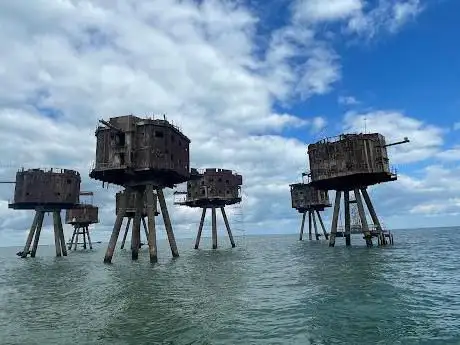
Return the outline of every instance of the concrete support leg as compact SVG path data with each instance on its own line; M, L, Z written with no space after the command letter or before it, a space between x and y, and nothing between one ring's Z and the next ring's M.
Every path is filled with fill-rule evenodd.
M207 209L208 208L204 207L202 213L199 226L197 235L195 245L195 247L193 248L198 249L199 247L200 241L203 228L205 218Z
M361 191L363 197L367 207L371 216L371 218L376 227L378 232L382 235L381 238L381 245L386 245L386 239L382 231L382 228L376 212L368 193L366 188L362 188Z
M87 235L86 231L86 227L84 226L80 229L82 229L83 239L83 245L84 247L82 248L87 249L87 242L86 237Z
M37 226L39 218L39 211L36 211L33 222L29 231L29 233L23 251L21 255L22 258L26 258L30 250L30 248Z
M306 212L303 212L302 217L301 227L300 232L299 240L302 241L303 239L304 228L306 215Z
M89 227L87 225L86 227L86 232L88 240L90 250L92 250L93 249L91 240L89 231Z
M112 233L107 249L104 259L104 263L111 263L111 262L121 227L123 219L123 217L126 211L126 193L120 197L120 204L119 213L117 216L113 229Z
M156 263L158 259L157 258L157 246L156 233L155 222L156 200L157 196L154 192L153 185L147 185L146 188L147 213L148 221L148 241L150 261L152 263Z
M78 250L77 249L78 241L80 233L80 229L79 225L76 225L75 230L75 234L74 251Z
M62 255L65 256L67 256L67 248L65 242L64 232L63 228L61 215L61 211L56 211L58 220L59 232L59 237Z
M312 214L310 210L308 211L309 221L309 239L311 242L312 238Z
M166 230L173 258L174 257L178 257L179 255L171 223L164 196L163 191L162 189L158 188L157 191L158 200L159 202Z
M145 219L145 217L142 217L141 219L143 228L144 230L144 232L146 236L146 241L148 242L149 235L147 225Z
M331 227L329 242L329 247L334 247L335 245L335 241L337 230L338 221L340 208L341 195L342 191L336 191L336 195L335 200L333 215Z
M143 209L144 203L144 191L136 190L135 195L135 204L136 202L135 215L133 220L132 235L131 247L132 255L132 260L138 260L138 256L140 244L140 232L141 218L142 218L141 214Z
M213 249L217 249L217 226L216 211L215 207L212 207L212 247Z
M42 228L44 217L45 212L41 211L40 211L36 213L40 214L39 215L39 218L37 224L35 232L34 240L31 253L31 257L35 257L36 255L37 250L40 236Z
M74 227L71 239L70 240L68 246L68 250L71 250L76 234L77 229L75 225Z
M56 256L58 257L62 256L60 241L60 233L59 235L60 230L58 222L59 222L58 216L58 212L57 211L53 211L53 218L54 232L55 248L56 252Z
M235 246L235 243L233 237L226 214L224 207L221 207L221 210L225 225L226 225L227 232L231 243L232 248L236 247Z
M312 219L314 227L315 237L317 241L320 240L320 236L318 232L316 220L315 213L312 209L311 211Z
M363 232L366 242L367 247L371 247L373 246L371 234L369 230L369 229L364 209L361 197L360 190L355 188L354 192L356 201L358 207L358 211L360 218L363 230Z
M129 216L128 219L125 230L121 245L121 249L123 249L124 248L126 239L129 231L129 227L131 222L131 218Z
M327 232L322 219L320 212L317 209L316 211L320 224L322 230L325 238L327 241L329 238L329 234Z
M346 246L351 246L351 224L350 203L350 192L348 191L344 191L344 203L345 231L345 238Z

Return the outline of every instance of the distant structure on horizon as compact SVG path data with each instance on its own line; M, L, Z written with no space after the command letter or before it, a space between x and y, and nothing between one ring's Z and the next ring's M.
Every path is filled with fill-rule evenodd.
M172 188L177 184L190 180L189 155L189 149L190 139L183 134L179 128L170 123L165 119L142 118L132 115L109 118L109 121L98 120L104 126L98 126L95 133L97 141L95 166L90 173L91 178L107 183L118 185L124 187L127 193L120 197L119 204L119 210L104 260L105 264L111 262L123 220L126 214L127 204L126 195L133 196L135 201L131 247L132 255L132 260L137 260L140 243L140 226L144 205L144 194L146 198L146 207L148 222L148 243L151 263L157 262L157 246L155 224L155 211L156 197L158 199L173 257L179 256L175 239L163 191L164 188Z
M194 208L202 208L202 213L195 244L195 249L199 248L200 241L207 209L211 209L212 229L212 248L217 250L217 224L216 209L220 208L230 241L232 248L235 248L235 243L225 210L225 206L240 203L242 199L241 196L242 176L226 169L207 168L207 169L199 171L194 170L193 178L187 182L187 192L176 191L174 204L183 205Z
M345 237L347 246L351 245L351 237L350 204L356 203L366 244L369 248L373 246L372 237L377 237L380 245L387 245L387 237L392 244L392 235L383 230L367 191L368 186L397 180L396 171L391 171L387 151L387 147L409 142L409 138L390 144L386 144L384 136L378 133L361 134L342 134L333 138L327 138L308 146L308 153L309 157L311 185L319 189L328 190L335 190L336 194L329 242L329 246L334 247L337 234ZM344 196L345 229L343 233L337 233L341 198L342 192ZM366 217L362 196L369 211L373 223L370 227ZM354 200L350 200L350 190L354 195Z
M87 249L87 242L89 246L89 249L93 249L90 235L89 230L89 225L93 224L97 224L99 222L98 215L98 207L94 206L92 199L90 203L79 203L75 208L67 209L66 212L66 223L72 225L74 228L71 239L68 243L68 250L71 250L72 246L76 250L78 244L82 245L83 249ZM93 192L80 192L80 196L89 196L93 197ZM82 242L78 243L79 235L82 235Z
M17 210L35 210L35 216L26 241L23 251L17 254L25 259L29 253L31 257L35 257L37 250L45 214L49 212L53 213L54 236L55 240L56 256L67 256L67 251L64 236L61 215L61 210L75 208L79 203L79 198L81 179L80 175L77 171L64 169L51 169L47 171L39 169L32 169L26 170L22 169L16 173L14 200L8 207ZM29 249L33 240L32 250Z
M120 211L121 200L124 196L126 199L126 209L123 218L127 218L127 221L120 249L124 249L125 244L126 240L130 227L130 225L135 216L136 208L136 197L135 193L131 192L126 197L125 194L129 192L127 190L116 193L116 213L117 217ZM148 242L148 228L145 219L148 215L147 210L147 197L144 193L143 198L143 206L141 214L141 218L142 224L146 237L146 242ZM154 214L156 216L160 215L157 209L157 196L155 195L153 196L154 204L153 202ZM139 247L143 246L142 245L142 241L140 241Z
M325 208L331 207L327 191L318 189L313 186L307 180L306 184L304 180L300 183L292 184L290 186L292 207L302 214L302 218L299 241L303 239L304 228L306 215L308 212L309 220L309 240L312 240L312 225L313 223L316 240L320 240L321 235L318 231L315 214L316 212L324 236L327 241L329 239L329 235L326 230L321 216L320 211L324 211ZM308 174L302 174L303 177Z

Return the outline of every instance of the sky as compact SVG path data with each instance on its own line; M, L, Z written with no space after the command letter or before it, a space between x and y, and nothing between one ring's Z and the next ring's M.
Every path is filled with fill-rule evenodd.
M129 114L140 116L164 114L190 138L191 166L199 168L214 167L234 170L243 175L243 202L227 212L237 234L298 233L301 216L291 208L289 184L301 181L301 173L308 170L307 144L346 132L380 132L390 142L408 137L411 143L389 148L390 163L398 170L398 181L370 187L369 191L382 221L388 229L434 226L453 226L460 223L460 47L458 43L460 2L453 0L281 0L263 1L85 0L17 0L0 3L0 180L13 180L19 168L65 168L78 170L82 176L82 189L95 192L94 201L100 208L100 223L93 227L92 240L108 241L115 218L115 185L106 189L88 176L95 154L95 130L98 120ZM23 245L34 211L15 211L7 207L14 193L14 185L2 184L0 188L0 245ZM201 211L174 205L170 188L166 194L176 237L195 237ZM50 217L46 221L40 244L53 243ZM331 208L323 214L328 227L331 214ZM159 226L158 237L165 238L164 227ZM71 226L65 225L66 238L70 236ZM207 224L203 236L209 235Z

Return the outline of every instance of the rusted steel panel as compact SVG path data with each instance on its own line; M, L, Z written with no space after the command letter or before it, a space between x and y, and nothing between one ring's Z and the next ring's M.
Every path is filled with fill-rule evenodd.
M144 119L130 115L110 118L109 123L112 127L99 127L96 132L97 141L95 167L90 173L90 177L103 181L123 185L125 181L134 179L140 181L156 178L168 185L184 182L190 178L189 159L189 148L190 140L178 129L165 120L151 119Z
M39 169L31 169L29 170L22 170L17 172L14 199L14 203L10 206L13 208L34 209L38 206L51 206L59 208L68 208L73 205L78 204L79 198L81 178L79 172L72 170L52 170L46 171Z
M318 189L309 184L301 183L290 185L291 189L291 198L292 208L296 209L300 211L311 210L322 210L326 207L331 207L327 191Z
M116 193L116 215L118 215L119 209L121 204L120 199L122 194L128 193L126 213L125 212L125 217L130 217L134 216L135 212L135 194L131 192L129 193L125 191L121 192ZM147 199L145 194L144 196L143 207L141 215L142 217L146 217L147 215ZM157 208L157 199L155 196L154 201L155 201L154 206L154 211L156 215L158 215Z
M346 181L352 181L348 178L354 175L363 176L363 185L385 182L392 179L384 135L376 133L371 134L343 134L335 138L322 140L314 144L308 145L308 152L310 165L311 181L315 183L323 181L326 186L327 180Z
M66 224L93 224L99 222L98 217L98 207L91 205L87 205L83 204L76 208L66 210Z
M187 195L184 204L191 206L199 206L204 203L212 204L213 203L226 204L228 205L237 203L241 201L241 194L242 176L234 173L230 170L220 169L206 169L199 177L187 182Z

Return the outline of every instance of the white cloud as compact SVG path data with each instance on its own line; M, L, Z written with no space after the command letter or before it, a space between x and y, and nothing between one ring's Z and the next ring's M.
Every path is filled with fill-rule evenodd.
M342 105L355 105L359 104L359 102L355 97L351 96L340 96L338 99L338 103Z
M387 143L399 141L405 137L409 137L410 143L389 147L390 162L397 163L407 163L421 161L434 156L438 153L443 143L443 129L434 126L426 124L419 120L406 116L398 111L372 111L374 112L362 113L349 112L345 115L344 122L344 132L377 132L383 134L386 138Z
M455 124L454 122L453 129L456 130L460 130L460 122L456 122Z
M331 0L327 1L319 0L300 0L295 2L294 6L294 10L296 14L296 18L298 19L314 21L331 21L345 19L358 13L360 13L363 7L363 2L360 0Z
M438 153L436 156L438 158L445 161L460 161L460 147L454 147L450 149L448 149Z

